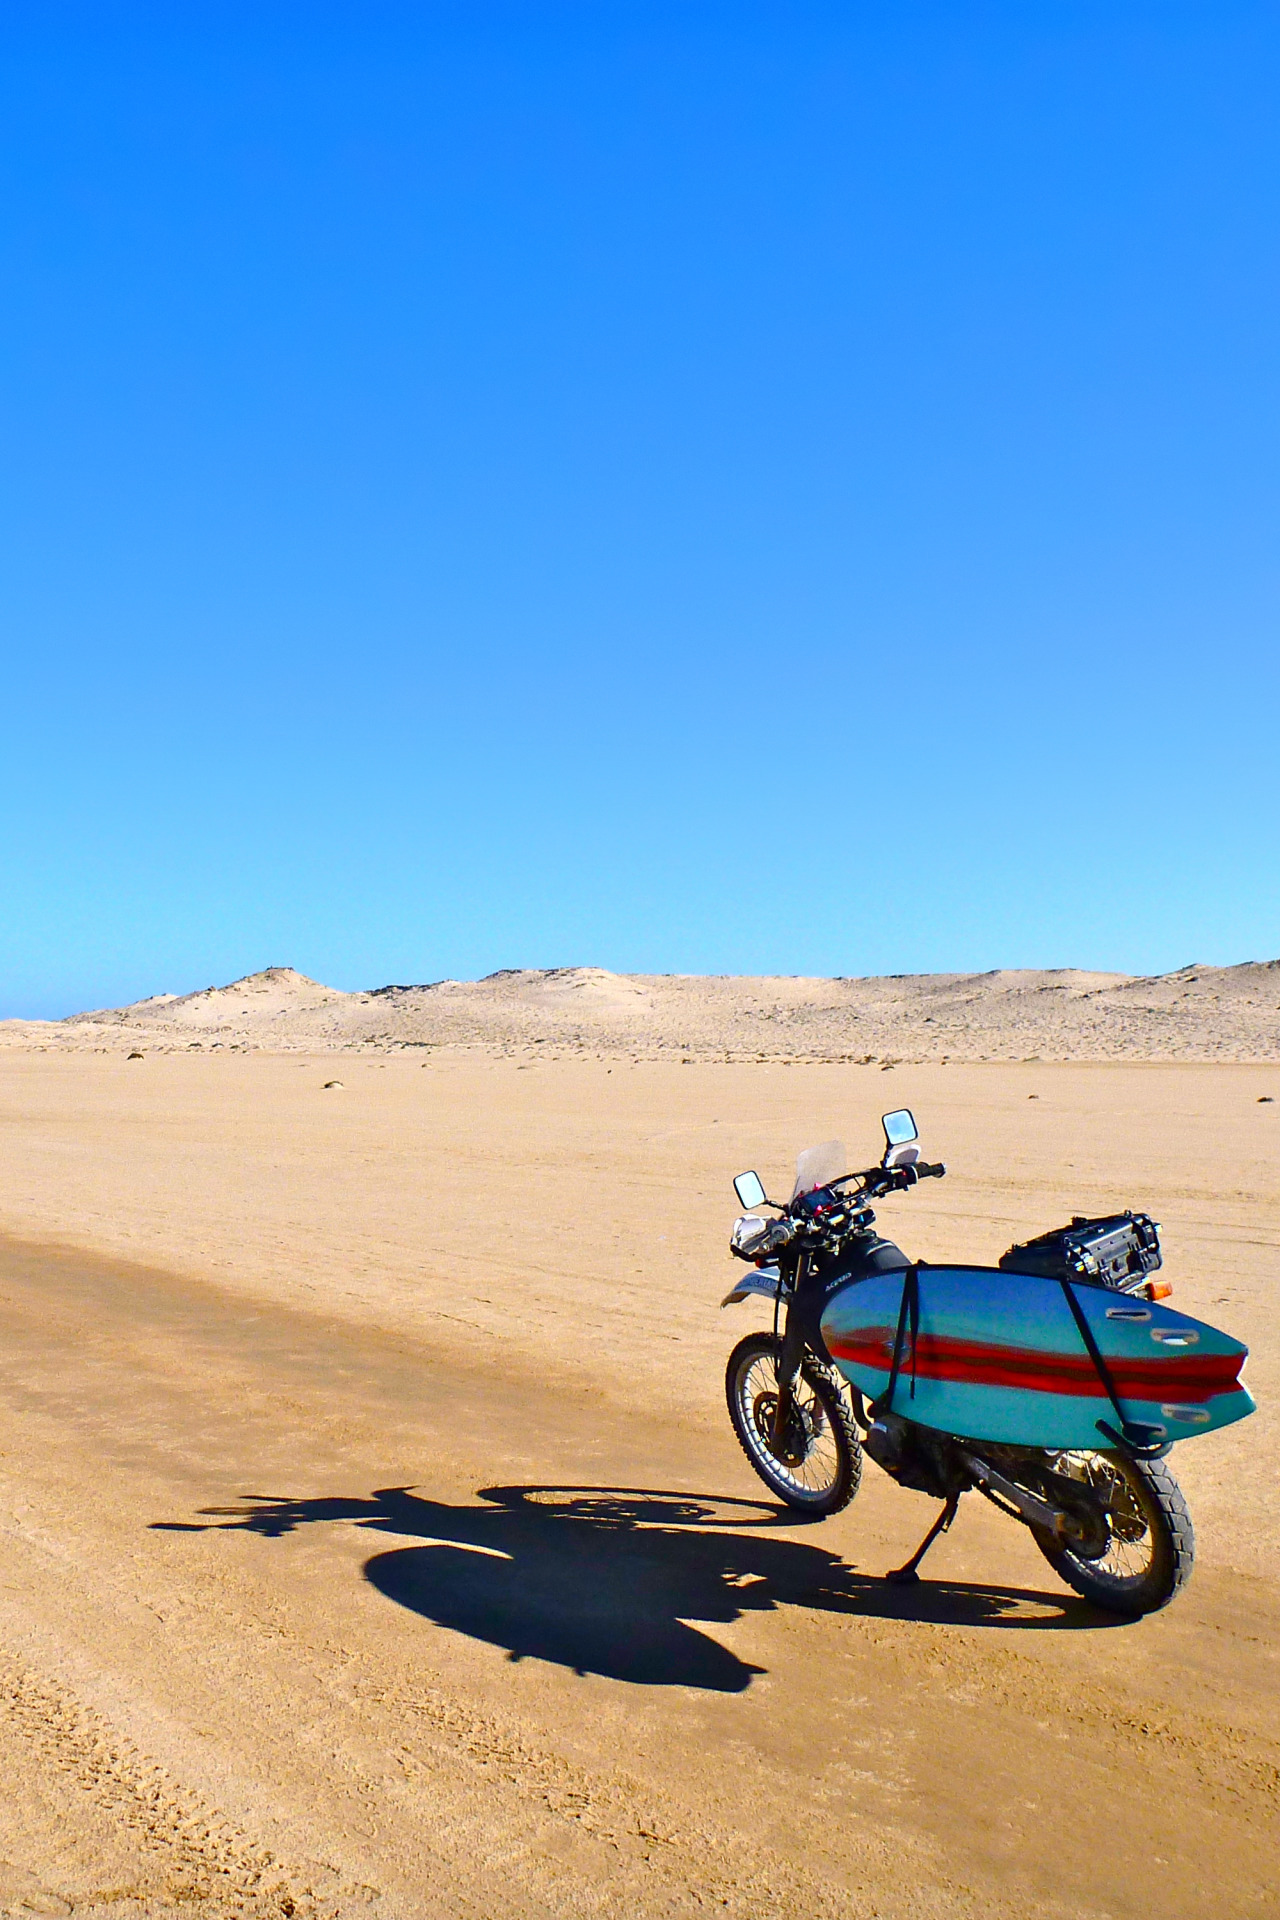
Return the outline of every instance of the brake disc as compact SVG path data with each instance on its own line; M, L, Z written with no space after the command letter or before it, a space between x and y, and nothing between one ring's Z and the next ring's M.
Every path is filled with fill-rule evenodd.
M780 1445L772 1440L772 1425L778 1397L775 1392L763 1392L755 1397L752 1412L757 1431L771 1454L783 1464L793 1468L804 1463L812 1443L812 1434L807 1420L801 1409L793 1408L786 1438Z

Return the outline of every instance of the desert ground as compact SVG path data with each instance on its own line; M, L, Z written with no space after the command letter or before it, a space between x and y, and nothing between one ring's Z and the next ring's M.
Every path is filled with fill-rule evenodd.
M10 1023L0 1055L0 1912L128 1916L805 1916L805 1920L1231 1920L1280 1907L1280 970L1260 968L1216 1025L1130 996L1122 1057L1060 1058L1086 1047L1051 994L1043 1028L976 1017L946 1061L896 1034L828 1030L767 1048L744 1016L581 1013L585 988L507 975L520 1019L425 1037L364 1029L345 995L321 1035L303 1017L253 1029L247 981L196 1017L149 1004L77 1023ZM718 1306L733 1279L731 1174L750 1164L783 1185L801 1146L838 1134L865 1165L879 1150L878 1113L908 1103L947 1179L883 1205L880 1224L915 1254L979 1261L1075 1213L1131 1204L1163 1223L1174 1303L1245 1338L1259 1413L1173 1457L1197 1523L1196 1572L1167 1613L1124 1625L1076 1600L1029 1538L971 1494L917 1590L886 1587L936 1505L870 1465L848 1512L819 1526L781 1516L739 1454L722 1407L728 1348L760 1316ZM288 1009L311 986L254 977Z

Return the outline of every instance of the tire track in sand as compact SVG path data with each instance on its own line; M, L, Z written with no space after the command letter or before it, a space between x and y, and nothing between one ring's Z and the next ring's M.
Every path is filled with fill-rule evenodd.
M144 1753L66 1687L6 1654L0 1654L0 1716L39 1768L60 1776L88 1797L114 1830L125 1832L150 1868L139 1885L103 1887L68 1896L65 1906L46 1905L45 1910L122 1913L122 1903L139 1902L154 1914L157 1896L166 1903L209 1916L244 1916L246 1920L335 1920L376 1900L376 1889L342 1885L318 1892L309 1873L293 1868Z

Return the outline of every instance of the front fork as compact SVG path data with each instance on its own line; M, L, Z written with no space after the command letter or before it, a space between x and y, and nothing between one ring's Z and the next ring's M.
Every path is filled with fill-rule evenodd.
M786 1320L781 1339L781 1349L777 1365L777 1398L771 1425L770 1442L776 1449L782 1446L789 1431L795 1408L795 1387L807 1346L804 1314L797 1310L801 1291L809 1272L808 1258L802 1252L798 1258L786 1305ZM780 1297L775 1307L775 1337L782 1303Z
M784 1444L795 1410L795 1386L806 1351L810 1344L806 1337L806 1315L797 1310L800 1292L810 1272L807 1256L802 1253L799 1257L791 1286L786 1295L786 1321L781 1334L781 1349L777 1365L777 1398L770 1429L770 1443L777 1449ZM868 1419L862 1396L838 1378L823 1350L814 1355L832 1377L834 1385L843 1389L851 1401L854 1414L860 1425L866 1427ZM775 1338L778 1334L783 1302L781 1295L775 1299Z
M789 1313L782 1341L782 1348L777 1367L777 1395L772 1422L771 1443L776 1449L780 1448L789 1429L795 1406L795 1384L798 1376L805 1343L795 1315Z
M804 1341L799 1316L795 1310L797 1294L805 1276L807 1264L804 1254L800 1254L786 1294L786 1318L781 1340L781 1349L776 1368L777 1393L769 1438L774 1451L780 1450L790 1425L795 1407L794 1389L803 1355ZM777 1338L784 1292L781 1287L775 1298L774 1333Z

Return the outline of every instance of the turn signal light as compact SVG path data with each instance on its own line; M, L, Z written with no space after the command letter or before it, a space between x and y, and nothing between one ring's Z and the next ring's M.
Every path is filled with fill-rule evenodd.
M1146 1297L1152 1302L1170 1297L1173 1291L1172 1283L1166 1281L1149 1280L1145 1284Z

